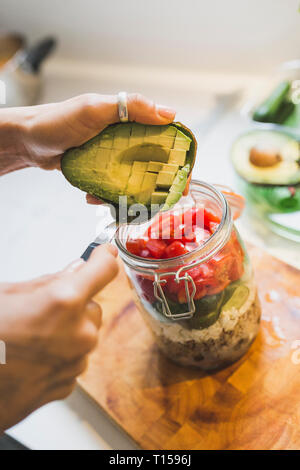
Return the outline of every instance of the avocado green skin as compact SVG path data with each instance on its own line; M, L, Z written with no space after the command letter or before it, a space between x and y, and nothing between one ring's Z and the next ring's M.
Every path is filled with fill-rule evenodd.
M119 203L119 196L123 194L105 191L101 187L87 181L82 182L74 180L68 172L66 168L66 163L68 159L68 155L75 149L72 148L65 152L62 158L61 167L62 172L68 181L74 186L102 200L103 201L113 205L117 210L118 215ZM194 165L196 156L197 144L195 137L191 131L184 125L178 122L175 122L168 125L175 127L191 139L190 147L186 154L186 161L189 165L189 174L190 174ZM95 137L76 148L76 149L83 150L87 148L89 142L94 141ZM133 197L127 196L127 204L130 205L137 202ZM175 202L171 204L171 200L168 208L171 208L180 198L185 188L185 184L181 189L181 194ZM120 123L116 123L111 125L104 129L105 132L109 128L116 126L120 126ZM146 206L149 211L151 208L151 204Z
M290 89L290 84L287 80L279 84L271 94L270 96L266 98L264 102L254 111L253 116L253 120L261 122L277 122L277 113L279 113L281 105L286 99Z

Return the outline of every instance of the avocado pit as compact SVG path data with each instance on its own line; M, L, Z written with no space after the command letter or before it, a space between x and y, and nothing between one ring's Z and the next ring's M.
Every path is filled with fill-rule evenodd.
M258 167L264 168L271 167L272 167L282 161L282 158L280 154L274 150L262 149L256 147L252 147L249 154L249 159L252 164Z

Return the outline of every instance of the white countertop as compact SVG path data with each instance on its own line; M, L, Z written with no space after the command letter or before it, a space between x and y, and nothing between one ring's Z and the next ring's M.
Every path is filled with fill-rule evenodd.
M264 78L257 76L240 76L182 73L176 70L153 70L130 67L117 68L110 66L82 65L75 62L51 61L45 71L45 87L41 102L56 101L84 92L114 93L122 89L144 93L160 102L174 106L178 109L177 119L184 122L194 130L199 142L199 154L193 177L211 182L235 186L233 173L228 158L229 147L237 134L248 128L249 124L233 106L237 91L244 95L264 82ZM86 205L83 194L69 185L59 172L47 172L37 169L27 169L0 177L0 196L3 202L0 208L0 218L3 228L0 232L0 281L18 281L58 270L80 255L88 243L95 237L99 216L95 207ZM76 390L67 400L46 405L9 431L11 435L32 449L136 449L135 445L118 429L109 420L80 390ZM299 244L289 242L269 233L264 227L258 227L259 235L245 217L239 223L240 231L245 238L263 247L276 256L300 268Z

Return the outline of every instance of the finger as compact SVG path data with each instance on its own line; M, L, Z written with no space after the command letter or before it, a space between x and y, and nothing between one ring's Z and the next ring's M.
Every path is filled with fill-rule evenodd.
M118 101L117 95L103 95L95 93L89 93L74 97L68 100L58 103L47 105L48 112L44 121L40 123L38 130L40 138L44 136L52 147L56 149L56 155L46 162L43 162L38 165L46 169L61 169L61 158L64 151L68 149L82 144L96 135L109 125L114 123L119 122ZM167 124L173 121L175 116L175 111L167 106L159 105L139 94L128 94L128 106L129 120L147 124L162 125ZM57 130L60 128L65 131L57 135ZM52 128L49 124L49 119L53 123Z
M176 113L175 110L166 106L156 104L142 95L138 94L128 94L128 113L130 121L134 121L145 124L167 124L173 121Z
M96 205L100 205L103 204L103 201L94 196L90 195L91 194L86 194L86 200L88 204Z
M84 260L82 258L76 259L78 260L73 261L68 265L66 267L63 271L66 272L73 272L77 270L84 264Z
M116 260L117 252L116 246L108 245L103 245L94 249L88 261L74 273L74 280L75 288L81 295L81 296L87 300L91 298L111 281L116 275L118 271L118 265Z
M74 121L83 123L85 128L88 128L95 136L95 129L99 132L107 125L119 122L118 103L118 99L116 95L108 95L88 94L79 96L65 102L69 109L69 115ZM134 121L146 124L154 124L158 125L167 124L173 121L176 113L175 110L166 106L156 104L142 95L136 93L129 94L127 99L128 107L129 121Z
M99 304L93 301L89 301L86 306L84 311L84 315L91 320L96 327L98 329L99 329L102 323L102 310Z

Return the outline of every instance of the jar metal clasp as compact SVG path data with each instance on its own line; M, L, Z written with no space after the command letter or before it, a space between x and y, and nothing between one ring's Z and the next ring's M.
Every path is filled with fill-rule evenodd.
M187 273L180 275L180 270L177 272L155 273L155 279L153 283L154 289L154 294L156 298L161 304L163 313L167 318L171 318L173 320L179 320L188 319L192 318L196 310L194 302L194 298L196 291L196 287L194 282L191 276ZM174 276L177 283L184 280L185 291L187 300L188 310L187 312L179 313L172 313L162 287L167 281L165 278L167 276ZM190 293L189 284L192 286L192 290Z

